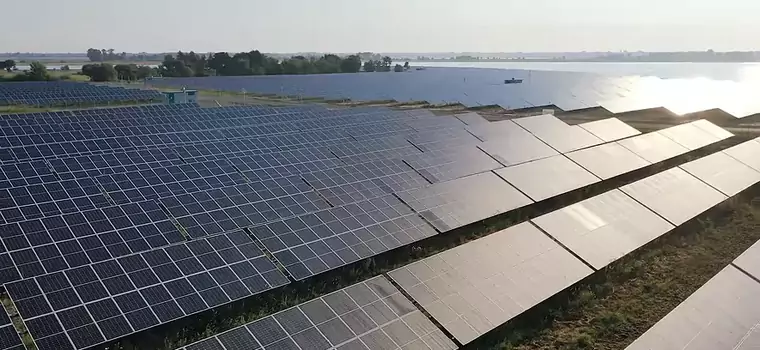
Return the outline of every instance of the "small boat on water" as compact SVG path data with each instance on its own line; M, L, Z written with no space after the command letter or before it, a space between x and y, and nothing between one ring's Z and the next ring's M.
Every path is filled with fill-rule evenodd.
M518 79L512 78L504 81L505 84L518 84L523 82L523 79Z

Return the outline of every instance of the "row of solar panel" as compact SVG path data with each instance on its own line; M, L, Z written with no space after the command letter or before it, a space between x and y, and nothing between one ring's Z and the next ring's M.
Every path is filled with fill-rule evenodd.
M0 104L47 105L61 103L73 103L92 102L148 100L158 99L162 96L158 91L152 90L128 89L124 88L73 82L15 82L0 84Z
M275 255L286 264L290 264L288 271L296 276L302 276L305 271L292 264L292 257L306 263L300 266L308 266L308 272L322 271L415 241L436 233L393 197L388 196L361 204L327 210L313 216L318 222L305 221L289 221L284 228L290 232L283 235L284 231L276 225L269 225L266 230L254 229L254 235L276 252L277 248L272 242L280 242L291 244L301 242L311 242L308 246L304 244L291 250L294 254L290 256L281 253ZM39 312L50 310L53 306L41 306L40 309L21 311L22 316L30 314L33 320L42 317L51 320L47 314L39 316ZM112 280L117 284L109 287L112 291L123 292L129 289L129 279ZM41 343L62 346L58 342L64 339L59 333L45 337L49 339ZM77 338L75 342L78 347L96 340ZM142 329L137 320L131 320L132 329ZM35 305L43 301L42 298L33 298L29 305ZM269 231L276 236L276 241L268 240ZM96 246L95 251L103 252L108 250ZM214 304L214 300L205 300L206 305ZM208 225L217 225L213 219L208 221ZM33 283L29 279L16 283ZM301 231L295 224L302 222ZM74 253L82 256L81 248ZM360 225L349 223L351 218ZM353 242L360 242L359 245L349 246ZM233 300L230 294L226 294L228 299ZM81 268L91 268L88 264ZM107 260L100 263L106 263L113 260ZM355 230L363 225L362 230ZM45 278L46 274L36 279ZM369 219L369 223L361 217ZM110 289L105 287L98 290Z
M393 271L388 274L416 303L461 344L467 344L555 294L721 202L728 196L760 182L760 167L754 169L739 160L744 159L757 164L760 142L752 140L743 144L655 175L411 264ZM428 320L410 321L411 315L419 312L409 300L400 296L393 304L406 306L402 308L376 301L399 291L380 276L187 346L186 350L294 349L452 349L455 345L440 335ZM724 195L715 190L731 186ZM670 217L679 217L675 222L666 221Z
M249 150L294 148L305 147L304 143L322 142L327 145L338 142L330 138L340 138L347 141L352 140L352 135L359 135L369 133L373 135L384 134L406 130L406 133L413 133L420 129L441 128L464 125L455 118L435 117L421 117L403 122L401 116L396 116L398 124L369 121L365 122L361 120L354 124L328 125L324 129L312 131L292 130L290 134L255 135L256 128L238 127L210 130L128 136L126 137L116 136L104 131L88 131L43 135L37 138L23 138L27 140L36 139L42 143L26 146L21 146L4 149L0 157L4 162L68 156L80 154L88 154L105 153L135 148L164 147L199 143L222 144L228 147L244 142ZM67 137L55 135L67 135L75 141L66 141ZM373 126L371 128L363 127L364 124Z
M756 243L727 266L626 348L630 350L645 349L649 350L660 349L665 350L722 349L748 350L757 348L760 343L760 331L757 326L760 322L760 308L756 300L760 293L759 272L760 260L760 243Z
M404 74L345 74L255 77L234 77L174 78L150 82L154 85L175 87L184 86L208 90L218 90L239 92L243 89L249 92L290 96L322 97L328 99L349 99L357 101L395 100L400 102L413 101L426 101L433 104L460 103L467 107L497 105L507 109L531 108L554 105L566 111L598 107L604 107L615 113L658 107L666 107L679 115L704 110L721 109L737 117L743 117L760 113L760 103L751 97L756 87L752 82L733 82L698 79L661 79L657 77L626 76L622 77L602 76L590 73L469 68L429 68ZM520 84L504 84L509 79L521 80Z
M29 186L9 191L5 197L12 207L2 211L7 222L21 221L7 226L5 236L10 250L29 248L29 243L18 243L19 236L34 235L42 226L58 227L39 219L61 212L73 212L83 210L87 213L98 212L97 207L109 210L136 212L135 208L110 207L114 198L120 202L135 202L149 197L171 196L159 198L159 202L173 215L191 236L196 237L216 233L233 228L259 225L300 214L306 214L329 206L297 176L275 181L236 185L180 195L172 192L172 183L153 185L144 182L142 187L137 187L133 181L123 178L122 191L108 192L106 198L92 180L88 187L68 189L59 185L59 191L50 191L51 186ZM427 183L401 163L388 162L384 168L375 168L383 177L356 178L350 171L365 168L346 167L336 169L351 177L336 177L334 172L305 174L304 178L321 194L335 205L342 205L389 194L393 192L421 187ZM497 172L513 185L537 201L599 181L599 179L563 156L558 155L518 167L505 168ZM399 194L406 202L433 222L441 231L460 226L457 219L448 219L447 208L458 204L449 200L447 185L452 189L475 187L474 180L463 179L457 182L445 183L440 186ZM202 183L211 188L235 182L234 177L225 176L226 182L217 174ZM603 153L592 158L599 164L605 164L620 158L620 153ZM82 231L78 237L108 232L121 225L101 225L95 230ZM554 187L544 188L524 180L543 176ZM490 178L490 182L513 193L511 186L488 174L482 174L481 178ZM621 173L648 165L646 161L635 163L623 163L624 167L616 170ZM511 195L501 200L516 199L508 205L526 204L527 198ZM286 245L273 243L272 249L279 251ZM478 205L466 206L477 213ZM110 188L114 183L103 183L102 187ZM320 182L320 178L333 181L327 184ZM52 236L71 237L71 234L58 234ZM119 249L120 254L127 254L129 250ZM475 167L471 173L484 171ZM103 248L91 243L87 243L94 248ZM66 196L78 192L80 196ZM420 198L428 198L426 202L421 202ZM468 183L473 186L458 187ZM458 201L467 199L465 194ZM43 245L50 242L42 239ZM575 174L570 178L564 174ZM51 201L57 195L59 200ZM27 233L24 227L31 227ZM165 220L169 218L153 216ZM150 190L157 194L151 196Z

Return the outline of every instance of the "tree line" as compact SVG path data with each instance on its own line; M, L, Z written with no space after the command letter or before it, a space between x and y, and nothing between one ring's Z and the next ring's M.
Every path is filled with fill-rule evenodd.
M258 75L351 73L363 71L372 72L402 71L409 66L391 67L392 61L390 57L364 53L342 57L332 54L327 54L317 57L308 57L300 55L282 59L266 55L257 50L232 54L225 52L199 54L192 51L165 55L160 65L154 70L132 64L119 64L112 66L104 63L87 65L87 69L83 69L83 74L90 76L92 80L99 81L118 79L126 80L141 79L151 75L170 77L235 76ZM126 53L118 54L112 49L91 49L86 53L92 62L101 62L120 59L126 56Z
M162 63L158 68L159 75L166 77L196 77L213 75L226 76L301 74L356 73L362 69L362 59L357 55L342 57L332 54L328 54L318 57L295 56L281 60L261 53L257 49L249 52L243 52L232 54L225 52L219 52L207 55L193 52L185 53L181 51L174 55L166 55Z

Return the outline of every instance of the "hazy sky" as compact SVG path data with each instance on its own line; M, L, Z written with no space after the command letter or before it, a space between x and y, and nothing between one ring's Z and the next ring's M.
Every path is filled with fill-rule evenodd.
M88 47L107 48L130 52L161 52L181 50L210 51L246 51L254 48L268 52L318 51L323 52L422 52L477 51L481 52L635 50L659 51L678 50L760 50L760 0L409 0L366 1L362 0L134 0L122 2L97 0L32 0L16 2L0 21L1 32L12 34L0 36L0 52L84 52Z

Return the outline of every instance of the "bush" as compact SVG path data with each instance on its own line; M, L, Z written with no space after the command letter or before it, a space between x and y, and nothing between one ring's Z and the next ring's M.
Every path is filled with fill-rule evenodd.
M394 72L403 72L404 70L403 66L399 64L396 64L394 67Z

